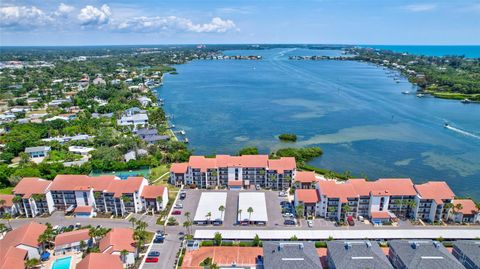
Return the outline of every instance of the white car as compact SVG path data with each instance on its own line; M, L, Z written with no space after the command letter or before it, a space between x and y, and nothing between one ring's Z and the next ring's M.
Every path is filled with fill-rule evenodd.
M287 193L283 191L280 191L279 193L279 197L287 197Z
M283 213L282 216L286 218L292 218L295 216L293 214L289 213Z
M179 203L175 204L174 208L177 209L182 209L183 208L183 204Z
M307 223L309 228L310 226L310 228L313 227L313 221L312 220L308 220Z

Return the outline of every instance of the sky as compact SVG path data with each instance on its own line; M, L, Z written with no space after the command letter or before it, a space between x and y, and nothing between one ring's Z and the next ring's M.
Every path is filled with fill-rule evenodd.
M141 0L69 1L39 0L35 1L7 0L0 0L0 46L20 45L24 46L37 45L122 45L145 44L209 44L272 43L347 44L412 45L480 45L480 0L308 0L159 0L155 1Z

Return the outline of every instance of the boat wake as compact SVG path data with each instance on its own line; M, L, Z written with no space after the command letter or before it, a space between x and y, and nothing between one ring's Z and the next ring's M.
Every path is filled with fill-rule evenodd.
M455 132L471 137L478 139L480 139L480 136L458 128L450 126L451 125L445 125L445 129L446 128Z

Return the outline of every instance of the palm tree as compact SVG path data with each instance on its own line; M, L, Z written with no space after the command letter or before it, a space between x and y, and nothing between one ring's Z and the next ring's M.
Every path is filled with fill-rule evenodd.
M136 228L135 227L135 223L136 224L138 220L134 217L132 216L129 220L130 223L132 223L132 229Z
M187 212L184 213L184 216L188 219L186 220L190 221L190 217L191 213L187 211Z
M295 207L297 215L297 216L299 219L303 218L305 214L304 209L304 205L302 204L298 204L296 208ZM307 214L308 216L308 213Z
M225 210L225 206L221 205L220 205L218 209L221 213L221 219L223 219L223 214Z
M6 219L9 226L10 230L12 230L12 227L10 221L12 219L12 215L9 213L4 213L3 216L4 219Z
M192 234L190 232L190 227L192 226L192 222L188 220L183 222L183 227L186 228L187 233L188 235Z
M447 214L446 217L447 221L450 217L450 213L454 206L453 203L446 203L444 207L444 210L445 208Z
M238 209L237 213L238 217L238 218L241 222L241 219L242 209Z
M129 251L125 249L123 249L120 253L120 255L122 258L123 263L126 263L126 258L129 253Z
M212 215L211 211L210 213L209 211L206 215L207 220L210 221L210 219Z
M157 203L161 205L163 211L163 197L162 196L158 196L156 199Z
M33 259L29 259L25 261L25 267L28 269L37 268L40 263L40 261L38 259L34 258Z
M462 210L463 208L462 204L459 203L459 204L454 205L454 213L456 213ZM464 221L461 219L460 222L461 223Z
M7 231L7 228L5 224L1 223L0 224L0 234L3 234L3 232Z
M350 210L350 206L348 204L344 204L342 207L342 210L344 214L345 221L347 221L347 215L349 214L347 214Z
M83 251L86 247L87 245L84 240L81 240L79 246L81 251L82 250Z
M251 215L254 211L252 207L249 207L247 210L247 211L249 214L249 221L250 223Z

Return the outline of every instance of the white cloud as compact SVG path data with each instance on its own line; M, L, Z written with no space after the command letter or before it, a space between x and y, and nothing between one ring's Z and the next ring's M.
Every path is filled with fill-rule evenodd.
M104 4L99 8L93 7L95 6L88 5L81 9L79 16L78 14L78 19L79 19L82 25L87 26L89 25L94 26L101 26L109 23L111 15L110 7L108 5Z
M414 5L409 5L404 8L408 10L408 11L415 12L422 12L434 10L437 6L434 4L412 4Z
M116 30L131 31L149 32L164 31L177 31L201 33L213 33L211 32L221 33L238 29L232 20L227 20L217 17L213 18L210 22L201 24L195 24L189 19L174 16L162 17L157 16L155 17L137 17L118 23L115 27Z
M74 7L63 3L61 3L58 7L57 12L56 10L55 15L59 16L66 15L74 11L75 9Z
M51 17L46 14L41 10L34 6L29 7L23 6L6 6L4 7L0 7L0 27L5 28L9 28L21 30L25 30L35 28L40 26L44 26L52 21Z

